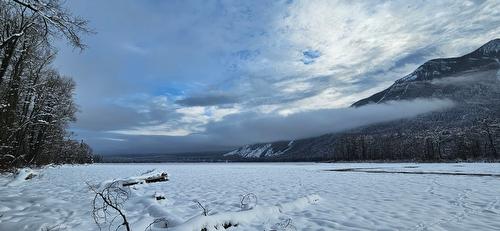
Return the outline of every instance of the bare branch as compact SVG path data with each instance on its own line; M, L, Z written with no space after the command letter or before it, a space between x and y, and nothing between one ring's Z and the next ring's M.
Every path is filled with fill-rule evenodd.
M195 202L199 208L202 209L202 213L204 216L208 216L208 215L210 211L208 208L209 207L204 205L198 200L193 200L194 204Z
M129 191L125 189L120 186L120 182L114 181L100 189L87 183L90 190L95 193L92 203L93 208L92 212L92 216L95 222L98 226L100 231L102 230L101 223L109 223L108 230L111 230L111 226L113 225L115 220L119 217L123 220L116 228L117 231L121 226L125 227L127 231L130 231L129 223L124 213L121 208L123 204L129 197ZM109 219L111 216L111 220Z

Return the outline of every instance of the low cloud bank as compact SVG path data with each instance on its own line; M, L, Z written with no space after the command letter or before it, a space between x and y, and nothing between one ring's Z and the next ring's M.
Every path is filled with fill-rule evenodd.
M240 115L231 116L223 121L208 125L206 133L217 138L217 141L226 145L238 145L257 142L266 142L280 140L288 140L312 137L334 132L337 132L358 127L376 123L413 117L422 114L434 111L447 109L454 105L453 101L446 99L418 99L409 101L393 101L382 104L376 104L355 108L328 109L298 113L284 117L275 115L261 116L252 113ZM231 137L228 141L227 137Z
M227 150L245 144L283 140L288 140L312 137L382 122L414 117L422 114L451 108L455 104L449 99L418 99L409 101L394 101L381 104L368 105L356 108L326 109L293 114L288 116L283 116L272 114L243 113L228 116L220 121L209 123L204 132L181 137L169 136L145 136L110 134L110 138L104 139L97 138L90 141L99 150L115 150L108 153L159 153L182 152L193 152L217 150ZM111 139L121 140L115 142Z

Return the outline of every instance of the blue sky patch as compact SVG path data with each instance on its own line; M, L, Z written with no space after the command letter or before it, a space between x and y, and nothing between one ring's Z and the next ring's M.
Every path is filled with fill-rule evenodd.
M318 50L305 50L307 51L303 51L303 56L301 60L305 65L308 65L314 63L316 59L320 57L321 56L321 52Z

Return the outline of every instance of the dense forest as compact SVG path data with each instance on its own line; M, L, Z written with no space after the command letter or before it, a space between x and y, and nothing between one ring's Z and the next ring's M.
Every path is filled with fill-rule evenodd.
M85 45L81 42L81 35L91 33L87 21L73 15L62 6L62 2L58 0L0 0L0 169L4 169L29 165L42 165L52 163L85 163L92 162L93 157L91 148L83 142L72 140L71 135L67 130L70 123L76 120L75 115L78 109L73 98L76 83L70 78L62 75L53 67L52 63L58 53L53 42L58 39L63 39L76 49L84 49Z

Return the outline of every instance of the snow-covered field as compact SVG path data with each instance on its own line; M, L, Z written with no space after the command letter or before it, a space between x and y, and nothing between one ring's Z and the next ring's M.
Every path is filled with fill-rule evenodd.
M154 219L165 217L170 228L164 229L154 225L152 230L195 230L190 228L223 220L238 223L238 227L231 227L226 230L469 230L500 230L500 177L493 174L500 174L500 164L326 164L304 163L222 163L218 164L99 164L83 166L65 166L45 168L37 171L37 176L30 180L13 181L13 176L0 176L0 231L37 230L48 228L55 230L98 230L91 217L91 202L93 194L85 183L98 184L110 180L137 176L152 169L168 172L170 181L139 185L131 189L131 196L125 203L124 211L131 223L132 230L144 230ZM241 195L253 192L257 197L257 206L251 209L241 209L240 204ZM464 173L487 173L493 176L384 173L384 171L402 172L437 173L459 172ZM208 217L201 216L202 211L192 200L198 200L212 211ZM334 169L353 169L379 172L324 171ZM155 195L164 195L167 199L156 201ZM206 228L213 231L213 225Z

